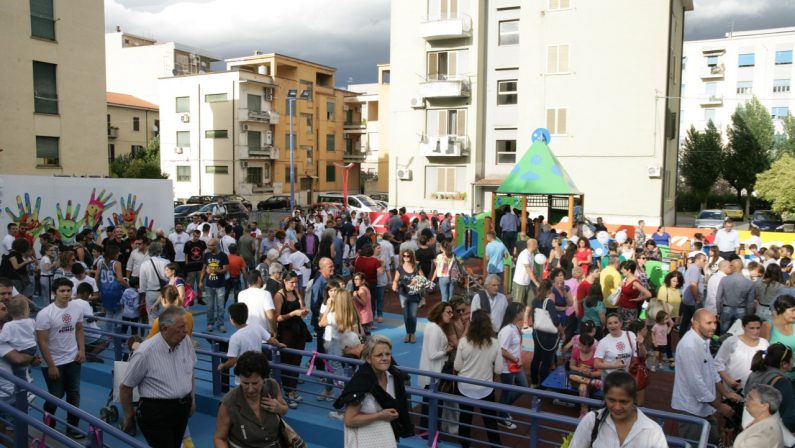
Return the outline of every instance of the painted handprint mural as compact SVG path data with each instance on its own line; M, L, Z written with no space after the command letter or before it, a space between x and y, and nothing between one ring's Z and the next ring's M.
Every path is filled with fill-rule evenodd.
M172 192L171 180L148 180L44 177L24 176L0 176L0 207L5 213L0 214L3 228L10 222L16 223L22 230L36 238L49 229L54 229L59 233L64 244L73 245L77 236L84 228L99 232L103 226L144 227L149 234L153 234L156 220L162 228L169 229L173 226L173 197L163 192Z

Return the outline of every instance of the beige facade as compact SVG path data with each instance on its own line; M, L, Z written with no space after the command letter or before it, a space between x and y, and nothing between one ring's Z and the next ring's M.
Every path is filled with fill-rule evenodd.
M129 95L109 92L107 94L108 161L112 162L115 158L141 150L147 147L151 141L159 135L159 109L157 105Z
M108 176L108 164L105 155L107 146L103 34L104 30L104 10L101 2L94 0L52 0L20 1L5 2L0 17L0 54L4 55L0 68L0 139L0 174Z

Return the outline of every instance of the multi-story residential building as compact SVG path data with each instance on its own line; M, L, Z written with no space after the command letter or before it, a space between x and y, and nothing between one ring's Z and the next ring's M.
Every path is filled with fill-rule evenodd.
M365 193L388 193L389 167L389 153L387 149L389 111L388 107L389 65L378 65L379 74L377 83L347 85L347 89L357 94L345 98L345 119L344 128L346 143L345 158L355 161L364 156L361 166L363 186Z
M158 78L177 76L210 72L211 64L220 60L206 51L173 42L157 42L156 40L125 33L118 26L115 32L105 34L106 82L108 91L126 93L156 104L159 99Z
M0 174L107 176L108 172L107 159L95 155L104 153L107 142L105 119L104 53L102 49L102 37L104 26L104 10L101 3L91 0L31 0L5 2L0 17L0 53L4 56L0 68L0 139Z
M107 92L107 117L108 161L111 162L117 157L142 150L148 146L151 141L159 135L159 109L157 105L136 97L129 95L111 92Z
M667 0L637 8L630 0L605 3L579 0L548 0L527 3L516 0L426 0L422 9L410 2L392 2L391 51L392 64L390 149L394 158L390 184L390 201L413 208L467 211L489 210L492 194L529 147L534 129L547 128L552 135L550 147L585 197L585 214L604 217L607 222L626 223L643 218L648 223L673 222L677 151L680 64L685 10L693 10L692 0Z
M316 191L342 190L342 169L338 167L344 160L344 98L351 93L334 87L335 68L277 54L258 54L226 60L228 71L165 78L160 81L161 126L161 168L175 180L175 197L184 198L194 194L240 194L254 201L272 194L290 193L291 149L290 115L292 115L292 136L294 179L298 203L310 203ZM348 185L353 192L359 189L359 169L351 169Z
M682 66L682 107L680 133L680 142L684 142L687 131L691 125L702 131L710 120L722 131L725 139L731 122L731 116L738 106L756 96L770 112L777 130L781 132L781 118L795 111L795 94L791 88L793 77L793 51L795 47L795 27L726 33L724 38L685 42Z

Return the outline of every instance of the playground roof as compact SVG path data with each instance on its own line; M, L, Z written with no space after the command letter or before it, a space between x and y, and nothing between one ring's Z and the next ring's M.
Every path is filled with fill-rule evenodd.
M533 194L558 195L581 194L566 171L545 143L540 139L530 147L508 176L497 189L497 193L516 194Z

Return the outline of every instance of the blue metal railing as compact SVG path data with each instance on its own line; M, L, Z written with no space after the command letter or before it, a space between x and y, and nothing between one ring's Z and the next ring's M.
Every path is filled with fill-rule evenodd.
M50 438L54 439L68 447L82 448L87 446L93 448L112 447L119 446L115 444L111 445L104 442L106 435L133 448L147 448L147 444L132 437L115 427L62 400L57 398L35 385L17 377L11 373L0 369L0 379L13 383L15 390L15 399L13 404L0 399L0 411L12 416L15 421L14 428L14 446L21 447L29 446L30 441L29 428L34 427ZM48 403L53 404L78 418L89 425L88 438L88 445L79 443L44 423L41 419L36 418L29 414L28 392ZM81 432L80 428L69 428Z
M556 432L562 437L574 430L580 419L578 419L540 410L541 400L557 400L577 406L582 404L595 408L603 407L604 403L598 400L560 393L462 377L401 366L401 371L413 376L426 376L431 380L428 390L406 387L414 405L422 403L428 406L427 428L418 428L427 433L430 447L438 431L440 435L464 440L459 436L441 431L442 420L438 417L440 409L463 404L480 408L481 412L473 414L482 416L482 409L512 414L515 424L529 428L529 435L525 436L515 432L510 434L510 438L523 440L532 448L544 445L558 446L561 440L541 440L541 430ZM278 382L285 371L299 375L311 384L310 378L320 379L316 383L326 386L334 382L346 382L352 374L353 367L363 364L361 360L286 348L277 348L264 344L263 349L270 354L272 375ZM191 337L195 340L203 340L210 344L210 349L197 348L197 372L211 373L209 379L197 375L197 381L211 382L213 396L223 395L228 374L223 374L216 368L227 354L220 350L221 344L228 343L228 338L216 335L194 332ZM443 380L492 388L502 393L515 392L532 397L532 406L528 409L438 392L438 383ZM710 426L706 420L692 416L665 411L643 408L643 412L662 426L666 422L692 423L701 426L701 437L696 443L697 448L706 448ZM309 376L306 368L280 362L281 353L299 355L304 359L313 359L317 362L335 361L347 366L342 372L330 373L316 368ZM115 360L120 360L122 352L121 341L129 336L87 328L86 332L94 332L113 339ZM100 317L96 319L119 325L132 325L149 329L148 325L118 321ZM667 436L670 446L689 446L688 442L678 437ZM485 427L472 425L473 430L490 431ZM473 442L494 446L480 440L468 439ZM462 424L445 420L444 422ZM411 412L415 416L422 415Z

